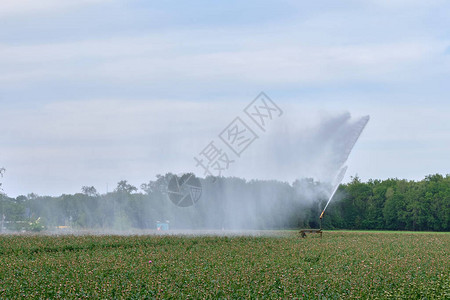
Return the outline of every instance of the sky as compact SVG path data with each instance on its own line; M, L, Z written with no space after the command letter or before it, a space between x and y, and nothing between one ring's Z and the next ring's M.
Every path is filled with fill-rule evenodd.
M202 175L193 159L212 141L220 141L219 134L237 117L249 123L243 110L262 90L283 111L282 115L273 119L267 132L258 132L258 138L223 175L289 181L308 176L321 180L310 158L317 148L307 146L312 136L335 120L351 115L350 123L370 114L371 119L349 158L345 181L356 175L364 180L394 178L419 180L433 173L450 174L450 123L448 119L450 112L450 3L446 1L391 0L347 1L212 1L2 0L0 4L0 167L7 169L1 181L3 191L11 197L34 192L40 195L58 195L79 192L82 186L95 186L100 193L113 190L119 180L127 180L136 186L154 179L156 174L191 172Z

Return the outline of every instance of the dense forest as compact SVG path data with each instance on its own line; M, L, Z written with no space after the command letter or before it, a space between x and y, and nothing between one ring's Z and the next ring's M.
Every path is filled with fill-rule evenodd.
M232 177L207 178L201 179L202 193L200 200L192 207L179 207L171 202L167 194L167 185L173 174L166 174L144 184L137 188L124 180L119 182L113 192L100 195L93 186L82 186L80 193L55 197L31 194L11 198L0 192L0 228L1 232L18 231L97 229L123 230L138 229L155 229L157 222L168 222L171 229L213 229L217 230L319 228L318 218L332 187L310 179L298 180L291 184L277 181L248 180ZM438 174L428 176L420 181L411 181L395 179L361 181L356 175L351 182L340 186L338 192L328 208L323 220L323 229L359 229L431 231L450 231L450 175L444 176Z
M340 187L343 197L341 201L337 201L330 205L327 216L324 220L325 228L366 229L409 230L416 231L450 231L450 175L444 176L436 174L427 176L421 181L411 181L394 179L382 180L370 180L366 183L362 182L356 177L349 183Z

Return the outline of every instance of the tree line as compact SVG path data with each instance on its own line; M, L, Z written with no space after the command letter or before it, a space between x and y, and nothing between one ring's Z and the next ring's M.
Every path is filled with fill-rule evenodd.
M426 176L422 181L412 181L395 179L381 180L371 180L362 183L357 176L350 183L340 186L342 200L333 202L328 211L328 215L324 220L324 225L330 228L390 230L433 231L450 231L450 175L443 176L437 174Z
M169 182L174 175L169 173L136 187L124 180L120 181L114 191L100 195L93 186L82 186L80 193L62 195L57 197L41 196L34 194L23 195L13 198L0 193L0 231L23 231L56 230L65 228L78 229L112 229L117 230L140 229L155 229L157 222L169 222L172 229L283 229L310 228L343 229L438 231L450 231L450 175L431 175L420 181L412 181L395 179L362 181L356 176L348 183L340 186L325 214L321 225L318 218L327 200L331 187L327 184L308 179L297 180L291 184L285 182L262 180L246 180L234 177L205 178L201 179L202 195L199 201L191 207L179 207L169 200L167 188Z

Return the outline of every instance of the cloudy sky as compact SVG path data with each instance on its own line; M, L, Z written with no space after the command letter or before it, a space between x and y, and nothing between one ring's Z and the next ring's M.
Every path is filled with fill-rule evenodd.
M297 151L299 144L286 142L286 138L302 140L305 134L350 113L354 120L370 114L371 120L349 158L347 178L357 173L362 179L395 177L418 180L431 173L450 174L450 98L450 3L446 1L391 0L369 1L215 1L1 0L0 5L0 164L8 170L2 180L4 192L11 196L34 192L45 196L78 192L83 185L95 185L100 192L113 189L119 180L126 179L137 186L152 179L157 173L195 171L194 157L230 123L263 90L285 113L273 123L273 133L259 134L259 139L228 174L250 178L269 177L290 181L302 176L316 176L313 167L303 168L300 162L309 157L307 142ZM293 162L290 170L285 166L277 172L273 167L287 159ZM285 147L290 151L276 152Z

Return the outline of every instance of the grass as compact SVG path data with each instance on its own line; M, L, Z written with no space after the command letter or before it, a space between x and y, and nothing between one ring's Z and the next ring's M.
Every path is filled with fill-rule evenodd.
M322 239L311 235L303 240L294 232L283 232L277 237L270 236L252 237L233 237L133 236L0 236L0 298L178 298L183 299L214 298L320 298L324 299L361 298L450 299L450 234L425 234L372 232L325 232Z

